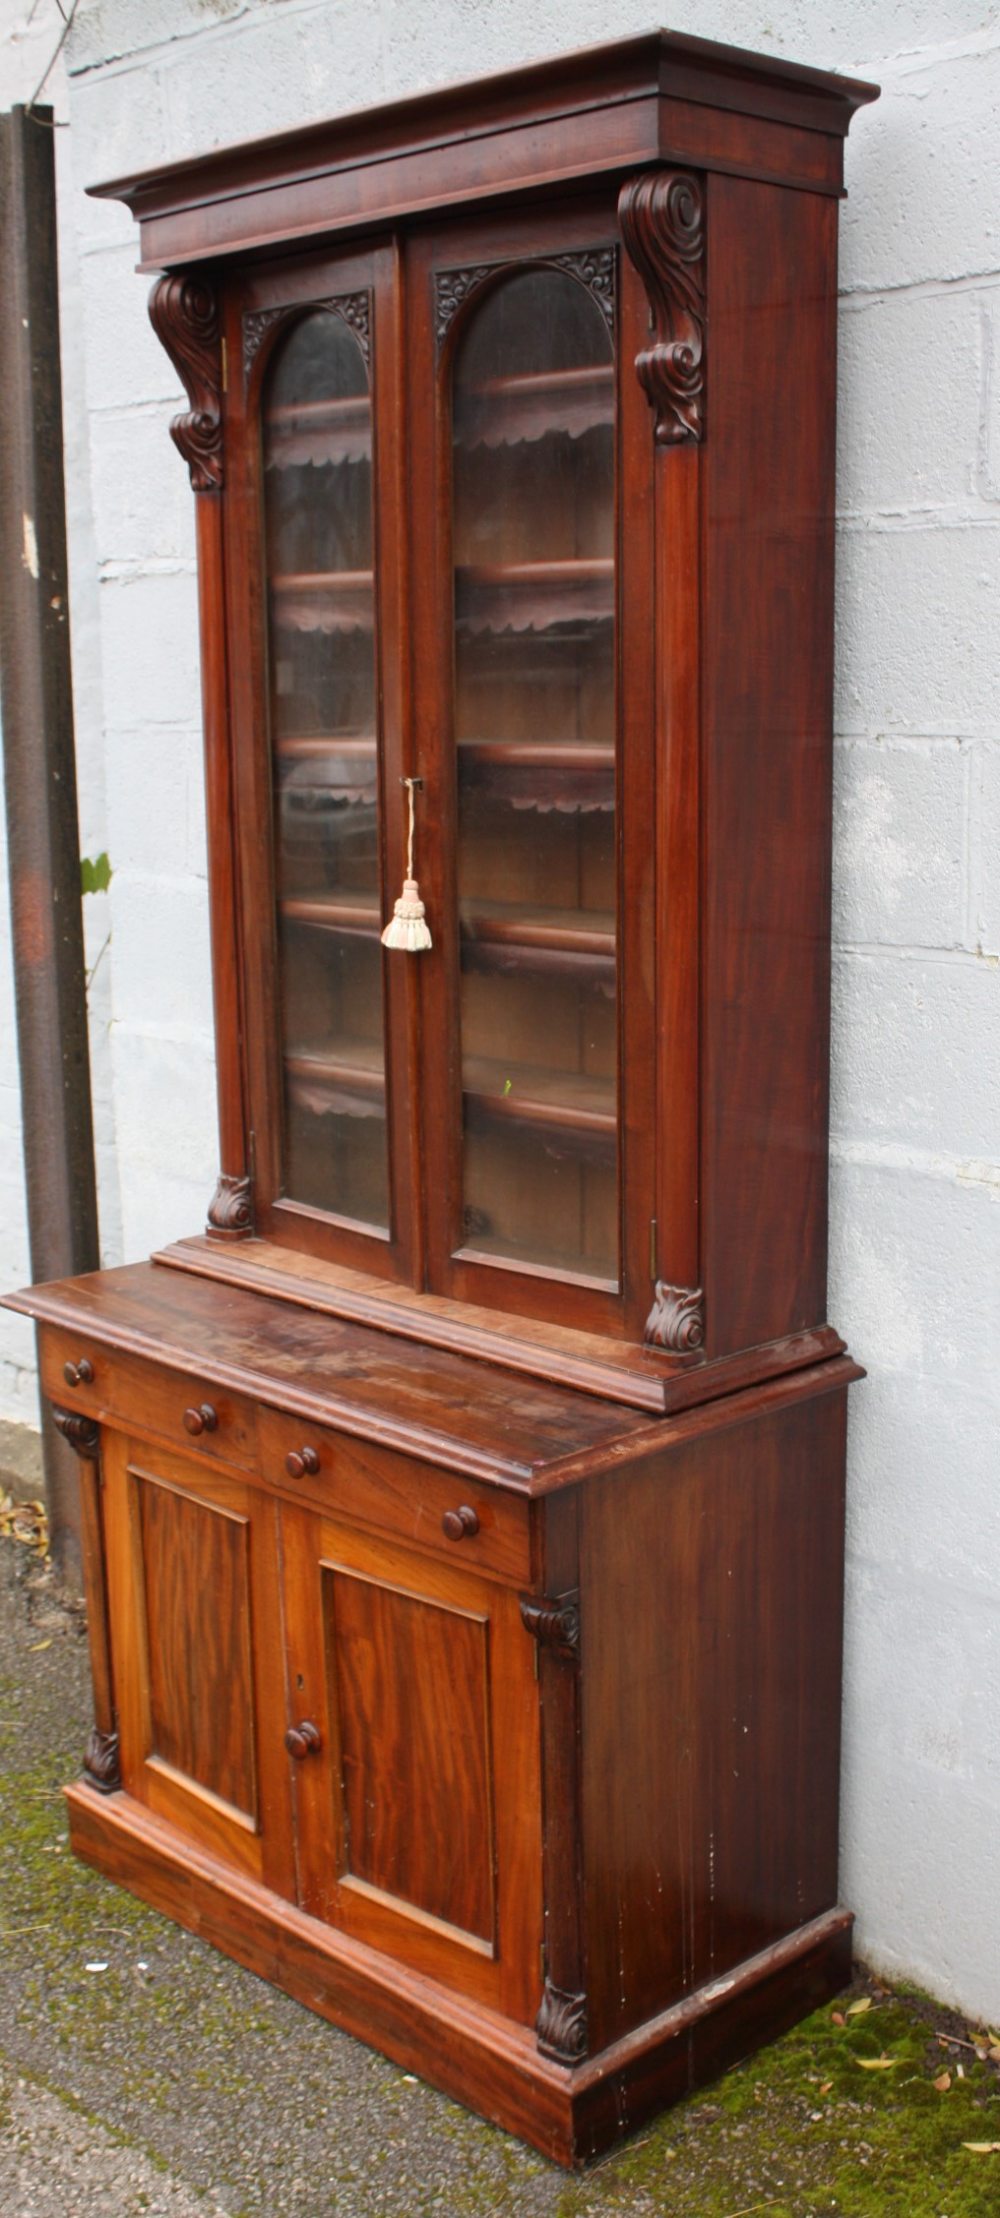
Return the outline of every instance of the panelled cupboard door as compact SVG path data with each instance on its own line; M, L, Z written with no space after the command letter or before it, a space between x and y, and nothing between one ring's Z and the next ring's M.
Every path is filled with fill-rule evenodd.
M290 1699L302 1749L293 1765L301 1902L312 1914L524 2023L533 2021L540 1997L542 1924L538 1696L531 1640L523 1629L516 1591L370 1535L288 1507L282 1513Z
M108 1593L124 1789L185 1834L288 1897L294 1894L288 1807L284 1689L275 1661L282 1653L274 1504L244 1481L108 1430L103 1437Z
M426 1191L431 1283L453 1296L615 1332L649 1303L653 1032L653 566L647 537L652 444L649 411L632 366L647 333L648 305L620 249L613 201L604 201L441 228L408 245L408 353L412 391L410 462L415 748L424 782L436 959L421 965L423 1037L449 1046L424 1060L425 1132L436 1153ZM638 528L622 530L626 488Z
M276 264L233 282L227 295L227 545L234 757L243 921L242 989L257 1228L270 1237L389 1275L414 1276L409 969L385 964L379 933L402 877L403 641L398 285L395 251L385 246L372 252Z

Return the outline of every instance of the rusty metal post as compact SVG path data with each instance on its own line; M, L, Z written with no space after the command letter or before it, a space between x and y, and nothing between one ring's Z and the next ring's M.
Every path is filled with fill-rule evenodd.
M99 1258L81 897L69 633L57 270L54 140L51 111L16 109L0 117L0 678L17 1023L31 1264L36 1281L96 1268ZM79 1517L77 1461L45 1411L43 1441L48 1511L56 1566L68 1577L79 1571Z

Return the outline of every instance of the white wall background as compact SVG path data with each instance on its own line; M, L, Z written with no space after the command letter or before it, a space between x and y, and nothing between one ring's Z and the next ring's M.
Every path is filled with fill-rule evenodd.
M843 1886L865 1955L996 2023L1000 2010L1000 1454L1000 861L1000 9L982 0L681 0L672 26L880 80L883 100L857 118L848 146L842 265L832 1316L870 1372L852 1398ZM127 212L84 199L81 184L404 93L651 26L650 0L80 0L57 84L72 129L60 135L74 638L84 852L108 845L115 874L89 920L92 956L111 927L93 1010L104 1246L113 1261L200 1226L216 1172L191 497L166 429L177 395L169 362L151 337ZM0 956L0 1269L8 1280L26 1275L7 946ZM0 0L0 104L27 96L61 27L56 0ZM29 1408L30 1336L0 1321L0 1417Z

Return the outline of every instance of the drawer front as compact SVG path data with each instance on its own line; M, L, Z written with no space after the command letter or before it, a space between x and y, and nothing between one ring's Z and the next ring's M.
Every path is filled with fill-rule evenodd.
M384 1529L449 1560L523 1586L531 1583L529 1505L515 1496L353 1437L320 1428L274 1410L261 1408L258 1414L261 1473L265 1479L334 1516Z
M78 1410L160 1439L179 1451L198 1454L252 1473L257 1467L256 1410L251 1400L196 1374L168 1369L60 1328L45 1326L42 1331L41 1370L44 1393L60 1407Z

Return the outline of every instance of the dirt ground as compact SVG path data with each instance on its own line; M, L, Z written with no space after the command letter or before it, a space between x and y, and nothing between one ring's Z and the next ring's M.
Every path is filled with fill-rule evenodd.
M416 2218L494 2213L520 2218L610 2218L611 2213L707 2218L1000 2218L1000 2039L918 1996L894 1994L861 1973L846 1998L680 2108L582 2178L573 2178L329 2026L78 1864L68 1853L61 1787L76 1774L89 1720L84 1618L26 1542L0 1536L0 2210L5 2218Z

